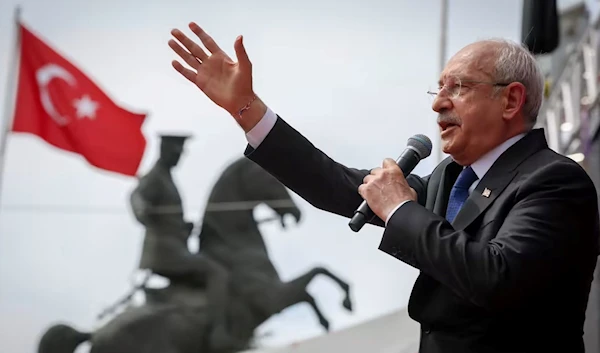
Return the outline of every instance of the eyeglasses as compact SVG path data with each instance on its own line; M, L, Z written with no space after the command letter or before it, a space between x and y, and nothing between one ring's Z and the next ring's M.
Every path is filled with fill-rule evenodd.
M437 90L432 91L430 90L426 92L433 97L437 96L444 90L446 91L448 98L454 99L459 97L463 87L468 87L468 84L487 84L495 86L506 86L510 83L506 83L487 81L481 81L460 79L459 77L450 77L444 85L439 86Z

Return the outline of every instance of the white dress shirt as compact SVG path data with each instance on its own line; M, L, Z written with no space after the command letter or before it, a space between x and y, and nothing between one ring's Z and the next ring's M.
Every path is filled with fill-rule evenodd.
M471 194L478 184L501 154L526 135L523 133L515 136L507 140L487 153L476 161L471 166L478 178L469 188L469 194ZM271 130L277 121L277 117L275 113L267 107L267 111L261 120L257 123L253 129L246 134L247 141L252 148L257 148ZM386 226L388 221L398 208L408 201L404 201L394 208L388 215L385 221Z

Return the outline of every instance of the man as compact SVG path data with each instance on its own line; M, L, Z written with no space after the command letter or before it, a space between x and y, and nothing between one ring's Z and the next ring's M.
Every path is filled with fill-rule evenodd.
M547 146L543 131L533 129L542 99L543 79L533 57L519 45L503 40L480 41L467 46L450 59L441 75L432 108L439 113L438 121L444 152L451 156L439 164L429 176L422 178L412 174L407 179L392 159L384 159L382 167L370 171L348 168L330 159L267 107L253 92L251 64L239 36L234 45L238 61L234 63L198 25L191 23L190 28L201 40L206 50L175 29L172 34L187 50L171 39L168 44L192 69L173 61L174 68L197 86L212 100L231 114L246 133L249 144L246 155L271 173L303 198L320 209L350 217L364 198L377 216L374 223L385 227L380 249L420 270L409 304L409 315L422 325L419 353L456 352L583 352L582 329L590 285L598 251L598 208L595 187L583 169L573 161L550 150Z
M237 344L230 336L226 324L226 309L228 297L228 273L223 266L201 254L193 254L189 251L187 242L194 225L184 219L182 200L171 173L173 168L178 164L184 149L184 144L188 136L162 135L159 158L147 174L141 177L138 184L130 196L130 203L135 217L146 229L139 268L148 269L157 274L166 277L172 282L183 282L206 289L210 313L214 319L214 328L211 332L210 342L214 350L228 349Z

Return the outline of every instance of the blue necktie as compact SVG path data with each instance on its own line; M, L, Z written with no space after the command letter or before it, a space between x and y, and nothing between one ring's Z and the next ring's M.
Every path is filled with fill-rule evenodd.
M459 175L451 191L446 212L446 218L449 222L453 222L460 209L469 196L468 188L479 178L477 176L470 166L463 169Z

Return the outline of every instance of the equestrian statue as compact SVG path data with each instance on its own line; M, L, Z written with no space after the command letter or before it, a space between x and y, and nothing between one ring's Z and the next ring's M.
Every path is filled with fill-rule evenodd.
M80 344L87 341L91 344L90 353L231 353L250 349L255 329L272 316L293 305L304 302L311 306L324 329L329 331L329 323L306 288L318 274L328 277L340 286L345 296L342 305L351 312L352 308L348 284L323 267L316 267L295 279L287 282L282 281L271 261L257 221L254 216L254 208L265 203L285 227L284 217L290 215L299 223L302 214L285 186L249 159L241 157L226 167L216 182L208 198L200 226L198 253L191 252L187 244L195 225L185 220L181 198L171 173L180 159L187 136L163 135L161 139L160 156L148 173L140 178L137 186L130 195L130 204L136 220L145 227L145 232L139 269L168 279L169 285L164 288L152 288L147 285L148 278L123 300L127 304L124 310L114 316L105 324L92 332L81 332L65 323L54 324L45 331L38 344L38 353L73 353ZM129 299L138 291L144 293L144 304L132 304Z

